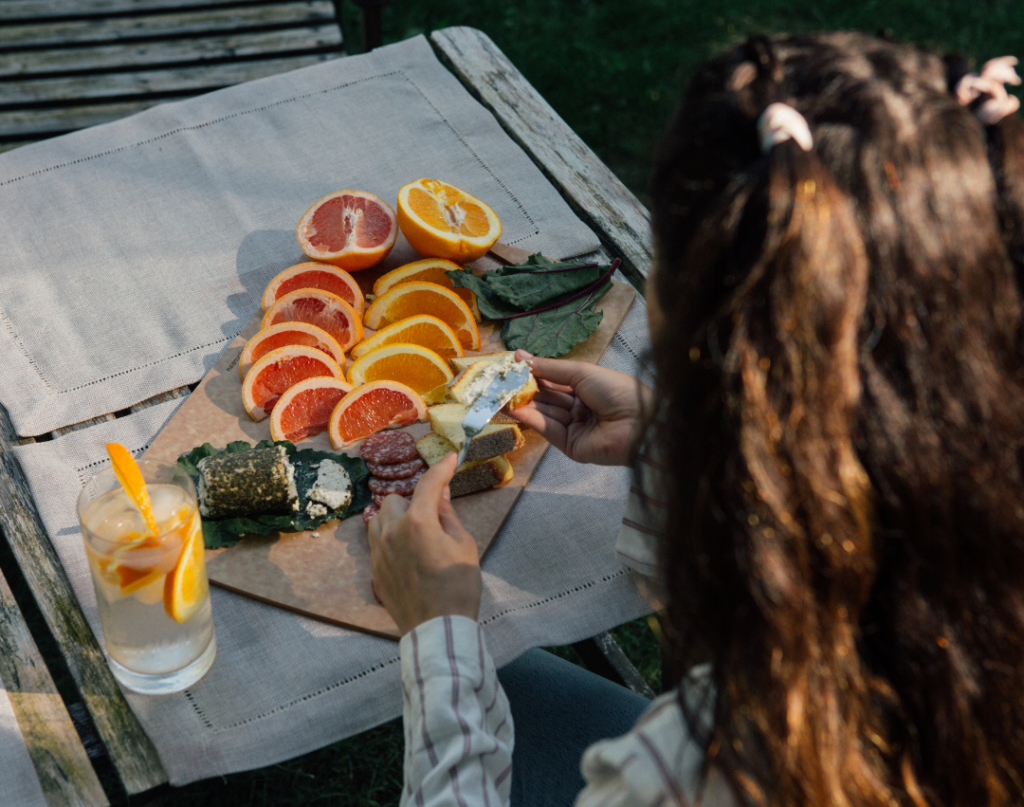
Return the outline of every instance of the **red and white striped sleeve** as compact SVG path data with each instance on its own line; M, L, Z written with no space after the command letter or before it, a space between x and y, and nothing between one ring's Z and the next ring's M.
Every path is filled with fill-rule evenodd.
M513 730L511 713L478 622L464 617L444 615L422 624L405 635L400 642L406 748L401 805L476 807L500 807L509 803L512 764Z

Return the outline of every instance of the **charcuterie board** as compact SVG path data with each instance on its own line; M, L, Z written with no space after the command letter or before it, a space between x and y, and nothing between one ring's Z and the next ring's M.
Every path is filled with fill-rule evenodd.
M359 515L340 521L327 522L314 531L245 538L233 548L207 551L209 581L226 589L333 624L391 638L399 638L394 621L372 595L366 527ZM257 332L262 315L258 312L221 356L143 455L147 458L173 463L179 455L208 442L219 448L239 439L253 444L270 438L269 421L253 422L244 410L237 362L246 341ZM515 472L512 480L497 488L456 499L452 504L467 530L475 537L481 557L490 545L548 445L538 434L524 429L525 445L507 456ZM597 363L634 301L635 291L628 285L613 281L612 288L597 305L605 313L599 328L564 358ZM485 322L481 326L481 354L505 349L497 325ZM332 452L326 432L298 443L298 447ZM367 292L380 272L369 270L356 275L361 287ZM521 251L495 244L502 258L517 260ZM430 431L428 423L406 427L417 438ZM347 451L356 456L358 444Z

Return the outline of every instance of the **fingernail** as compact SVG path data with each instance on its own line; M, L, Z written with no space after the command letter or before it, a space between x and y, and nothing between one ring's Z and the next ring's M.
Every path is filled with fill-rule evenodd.
M534 359L534 355L523 349L518 349L516 352L516 357L518 361Z

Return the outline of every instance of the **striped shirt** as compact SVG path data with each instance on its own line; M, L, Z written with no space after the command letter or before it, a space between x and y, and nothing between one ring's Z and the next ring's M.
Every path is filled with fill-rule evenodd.
M404 636L400 644L403 688L405 743L403 805L474 807L508 806L512 770L513 728L511 712L478 623L465 617L445 616L425 622ZM627 735L593 744L583 756L582 771L586 786L577 799L577 807L654 807L665 804L735 807L735 803L721 777L712 769L698 793L699 774L703 758L701 749L690 738L675 692L668 693L655 700ZM696 668L684 686L691 709L708 700L708 670Z

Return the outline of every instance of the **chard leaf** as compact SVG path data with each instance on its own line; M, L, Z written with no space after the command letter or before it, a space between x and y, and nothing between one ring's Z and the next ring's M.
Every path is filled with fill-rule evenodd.
M528 271L487 277L487 284L499 297L523 311L541 307L558 299L579 291L596 282L607 271L607 266L594 266L570 271Z
M611 283L605 283L589 295L543 312L506 320L501 333L508 350L524 349L538 357L557 357L569 352L575 345L584 340L599 326L603 318L603 313L595 310L596 303L611 287Z
M244 441L230 442L223 450L206 443L179 457L178 464L198 483L199 474L197 466L201 459L219 454L268 448L278 445L284 446L295 469L295 480L299 495L300 510L291 515L266 515L254 514L249 517L236 517L220 519L202 517L204 544L207 549L225 548L235 545L245 535L266 535L280 531L312 530L328 521L343 519L361 512L372 499L368 484L369 472L364 461L347 455L316 451L311 449L298 450L290 441L275 442L266 439L253 446ZM345 468L353 484L353 497L348 505L320 516L310 516L305 510L308 500L308 492L316 481L319 463L326 458Z
M468 288L477 295L477 305L483 318L489 320L500 319L520 312L520 309L510 305L495 294L485 281L491 274L485 274L484 278L479 278L471 271L460 270L447 272L447 276L453 280L454 285L458 288Z

